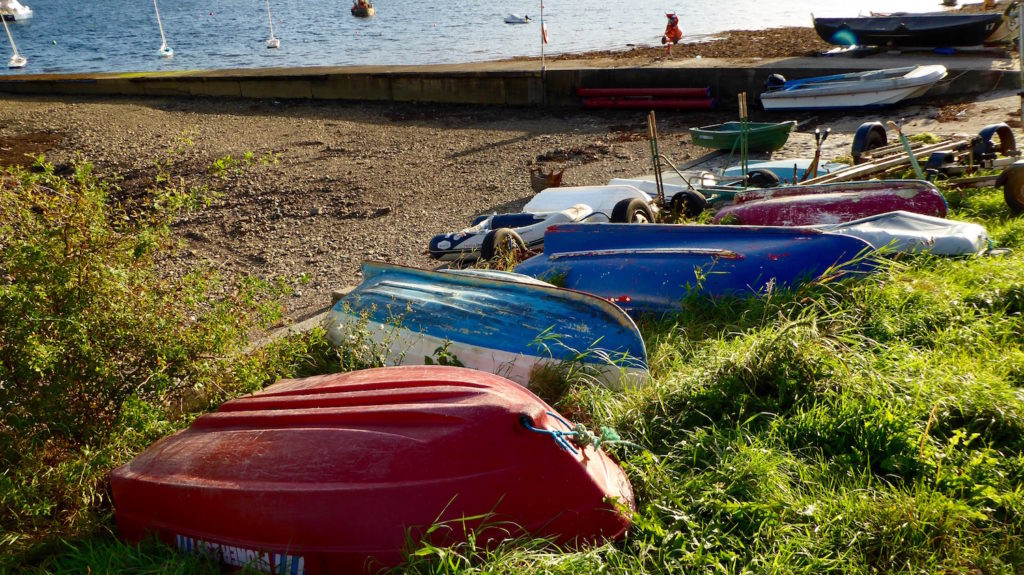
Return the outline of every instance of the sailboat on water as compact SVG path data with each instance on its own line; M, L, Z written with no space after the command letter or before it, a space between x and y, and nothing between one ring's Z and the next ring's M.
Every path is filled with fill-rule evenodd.
M280 47L280 40L274 36L273 26L271 12L269 0L266 0L267 8L268 20L270 28L270 36L266 43L267 49L276 49Z
M173 57L174 51L168 46L163 29L158 7L157 0L153 0L159 29L162 41L161 47L159 48L158 53L159 57L168 58Z
M27 58L19 54L18 50L11 34L5 18L0 18L3 24L13 50L13 54L8 63L8 67L14 69L26 67L25 66L27 62Z
M33 11L27 6L23 5L17 0L0 0L0 18L9 21L22 21L32 17Z

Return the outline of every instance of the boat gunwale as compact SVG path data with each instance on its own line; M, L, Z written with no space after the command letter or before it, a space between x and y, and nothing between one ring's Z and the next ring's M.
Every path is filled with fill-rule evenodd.
M688 130L692 133L697 132L704 132L715 135L738 136L741 132L741 122L735 121L731 121L700 127L692 127ZM787 134L796 126L797 122L793 120L787 121L770 123L768 122L756 122L748 123L748 135L767 133L781 132L784 127L788 125ZM716 130L714 128L729 125L735 125L737 129L733 130L720 129Z

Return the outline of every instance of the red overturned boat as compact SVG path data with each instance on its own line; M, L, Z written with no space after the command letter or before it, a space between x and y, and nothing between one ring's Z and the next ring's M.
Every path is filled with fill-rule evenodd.
M714 223L771 226L800 226L844 223L871 216L900 210L929 216L945 218L948 206L940 191L931 183L919 180L875 180L859 182L850 182L805 186L800 185L737 192L733 204L721 208L714 217Z
M134 542L152 532L183 551L210 553L228 564L273 573L367 573L401 563L408 540L444 545L464 540L470 528L476 530L478 542L487 542L522 535L548 537L560 544L594 543L625 534L634 497L623 471L601 451L569 443L560 433L571 430L554 410L524 388L502 377L467 369L437 366L414 366L377 369L278 382L259 393L225 403L217 412L198 418L189 429L160 440L134 460L110 473L120 537ZM429 526L439 524L448 526L428 533Z

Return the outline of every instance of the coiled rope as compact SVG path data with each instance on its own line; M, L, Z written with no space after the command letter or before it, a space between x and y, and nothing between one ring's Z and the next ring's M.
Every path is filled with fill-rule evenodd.
M600 435L588 430L583 423L571 424L556 413L548 411L547 414L565 426L568 430L552 430L535 427L532 418L528 415L524 414L520 416L520 422L527 430L552 437L560 447L574 454L578 454L576 447L583 448L587 445L591 445L595 450L599 450L603 444L620 444L640 448L637 444L622 439L615 430L604 426L600 427Z

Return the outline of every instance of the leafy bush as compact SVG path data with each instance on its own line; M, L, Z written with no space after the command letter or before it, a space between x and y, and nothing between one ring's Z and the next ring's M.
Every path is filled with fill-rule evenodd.
M57 529L66 536L110 511L105 474L153 441L183 425L196 414L237 393L256 390L279 375L293 372L307 353L325 354L326 346L313 350L315 338L283 341L248 356L242 355L251 329L279 318L278 287L248 278L227 287L208 268L182 276L166 273L160 260L175 248L169 225L177 215L203 203L200 191L166 186L153 189L147 201L130 215L110 198L116 187L93 177L89 164L78 164L73 177L57 177L50 166L41 162L35 172L12 170L0 175L0 372L0 542L0 547L18 547Z

